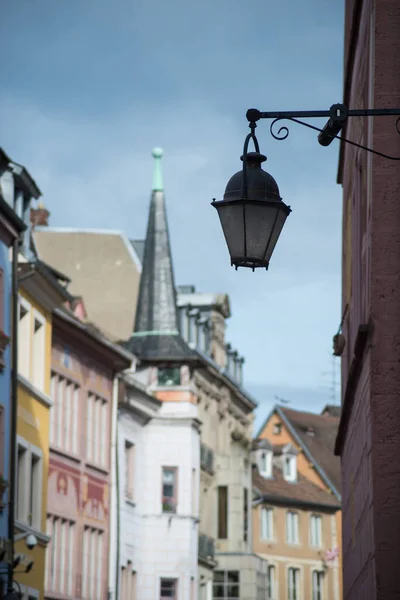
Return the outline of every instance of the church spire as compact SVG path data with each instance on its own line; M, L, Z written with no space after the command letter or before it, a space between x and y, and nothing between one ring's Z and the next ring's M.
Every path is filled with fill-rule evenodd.
M141 359L146 360L181 360L193 354L181 337L179 331L175 285L164 194L162 181L161 162L163 150L159 148L155 148L152 153L155 162L154 167L152 191L139 292L134 329L129 345L130 349Z

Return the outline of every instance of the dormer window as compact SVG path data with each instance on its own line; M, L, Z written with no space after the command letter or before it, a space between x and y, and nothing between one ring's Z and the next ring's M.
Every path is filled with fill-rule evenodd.
M179 386L181 382L180 375L180 368L179 367L175 368L158 368L158 385L162 387L168 387Z
M287 455L283 454L283 475L286 480L292 482L296 481L297 477L297 457L293 455Z
M262 452L261 456L260 467L260 473L263 477L268 478L272 476L272 452L267 450L267 451Z
M280 423L275 423L273 426L273 435L280 435L282 427L282 424Z

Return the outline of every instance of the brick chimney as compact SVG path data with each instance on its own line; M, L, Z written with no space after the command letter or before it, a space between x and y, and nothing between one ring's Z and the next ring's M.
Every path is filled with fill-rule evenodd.
M43 203L39 202L37 209L31 208L30 215L32 230L34 230L36 226L48 226L48 221L50 214L48 210L45 207Z

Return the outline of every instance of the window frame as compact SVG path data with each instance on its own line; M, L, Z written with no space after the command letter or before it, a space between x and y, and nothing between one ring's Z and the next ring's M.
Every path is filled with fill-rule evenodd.
M241 583L240 570L226 569L224 570L215 570L213 574L213 579L212 583L213 587L213 598L217 598L220 600L233 600L240 599ZM222 587L223 591L223 596L216 596L214 591L216 587ZM233 587L237 588L237 596L232 595L232 589L228 589ZM236 581L230 579L234 573ZM221 575L222 575L222 579L216 579Z
M301 569L297 566L289 566L287 569L287 600L301 600ZM290 593L293 589L291 585L290 577L292 571L295 576L296 590L296 594Z
M266 583L267 587L266 589L267 595L267 600L278 600L278 595L276 594L277 588L277 567L275 563L270 564L268 560L266 579ZM271 571L273 572L273 576L271 580L270 576Z
M159 596L160 600L170 600L168 599L177 600L178 598L178 591L179 579L176 577L160 577L159 594ZM174 585L173 592L173 596L164 596L162 595L163 589L163 583L173 583Z
M324 600L325 596L325 582L326 580L324 571L320 569L312 569L311 574L311 584L312 600ZM315 574L318 580L319 586L319 590L316 590L314 585L315 579Z
M161 505L163 514L177 514L178 498L178 466L161 466ZM173 496L164 496L164 475L166 471L170 471L174 473L173 492ZM172 499L172 503L167 501Z
M134 495L135 488L134 484L135 468L135 460L136 448L134 443L129 439L125 438L124 443L125 474L124 490L125 498L130 501L134 501Z
M220 540L227 540L229 537L229 486L225 485L218 485L217 488L217 538ZM220 497L220 492L225 489L225 499ZM224 524L221 523L221 512L224 512ZM221 500L224 500L224 507L222 508Z
M269 542L274 541L274 511L272 507L268 506L262 506L260 516L260 536L262 541ZM267 526L266 525L266 530L264 533L264 522L263 515L267 514L265 522ZM267 535L263 536L265 532ZM270 533L270 535L267 534Z
M17 460L15 476L16 501L15 504L15 516L16 520L31 527L36 531L42 531L42 501L43 479L43 453L40 448L30 443L22 437L17 434L16 446ZM35 515L31 514L30 511L32 495L32 455L38 460L38 488L39 492L35 500ZM25 459L23 481L23 499L21 505L18 500L20 491L19 480L20 474L18 460L19 448L22 448L25 453ZM36 519L33 521L34 515Z
M322 532L323 528L322 526L323 522L322 520L322 516L318 514L311 514L309 524L309 537L310 547L315 548L321 548L323 545L323 539ZM316 537L314 539L314 533L317 533Z
M30 381L36 388L45 393L46 381L46 317L39 311L34 306L32 311L31 334L31 374ZM35 352L35 344L36 340L34 336L38 333L35 330L36 322L39 323L41 331L40 348L39 352ZM39 373L37 380L35 374L37 369ZM36 361L35 356L37 356Z
M31 358L32 336L32 305L20 293L18 296L18 374L20 375L29 381L31 380ZM22 333L21 322L25 318L27 321L26 330L23 331L27 336L26 341L21 338ZM27 349L23 354L25 360L21 360L22 345L23 340ZM21 307L26 312L21 319Z
M289 482L293 482L297 481L297 456L293 454L287 453L283 453L283 475L285 480ZM285 471L288 464L289 466L288 472Z
M292 545L299 545L299 514L295 511L290 510L286 512L286 543ZM290 535L289 537L289 533L294 531L295 533L292 540ZM291 519L291 525L288 524ZM295 527L293 527L293 522L295 523Z
M265 478L270 478L272 475L272 458L273 454L271 450L263 450L262 454L261 455L260 468L260 474Z

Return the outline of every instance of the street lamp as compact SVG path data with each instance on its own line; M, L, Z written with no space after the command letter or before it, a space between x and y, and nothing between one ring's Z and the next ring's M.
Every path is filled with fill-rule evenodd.
M242 156L243 168L228 181L222 201L213 200L212 205L218 212L230 256L232 266L255 269L261 267L267 269L273 252L291 208L282 201L277 183L273 177L261 168L261 164L266 161L266 156L260 153L258 142L255 133L257 122L261 119L272 119L269 132L276 140L285 140L289 134L288 127L282 126L276 134L273 129L276 123L283 120L288 120L305 126L319 132L318 141L322 146L328 146L335 138L389 160L400 160L400 157L393 157L348 140L338 135L349 117L362 116L387 116L400 115L400 109L371 109L349 110L344 104L334 104L328 111L262 112L256 109L248 110L246 116L249 122L250 132L246 137ZM298 118L322 118L329 118L322 130ZM255 152L247 152L250 140L254 142ZM400 135L400 116L396 122L396 130Z

